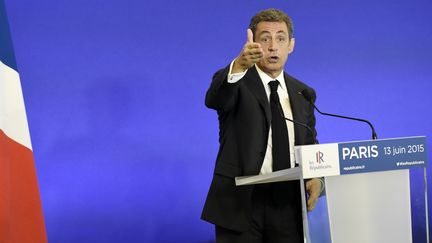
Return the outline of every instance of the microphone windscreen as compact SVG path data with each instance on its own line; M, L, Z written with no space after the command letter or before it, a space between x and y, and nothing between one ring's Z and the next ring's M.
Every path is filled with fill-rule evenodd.
M305 99L309 102L313 103L313 99L312 96L313 96L312 91L308 89L303 89L305 90L301 91L301 93Z

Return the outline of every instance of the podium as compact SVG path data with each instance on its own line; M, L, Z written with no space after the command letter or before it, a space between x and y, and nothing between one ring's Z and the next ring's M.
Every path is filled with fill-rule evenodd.
M416 202L420 200L423 206L424 222L421 227L425 229L424 242L429 242L427 206L426 168L427 164L426 137L416 137L398 138L349 142L295 146L296 163L300 166L294 168L278 171L263 175L236 177L236 186L295 180L300 180L302 201L304 237L306 243L326 242L339 243L382 243L386 242L399 243L408 243L413 242L413 231L412 208L416 205L411 205L410 169L420 171L415 179L420 179L424 184L424 188L415 188L423 193ZM306 194L303 180L324 177L325 183L325 199L326 206L322 209L325 213L328 224L328 233L313 233L311 229L312 221L306 209ZM321 199L318 204L322 203Z

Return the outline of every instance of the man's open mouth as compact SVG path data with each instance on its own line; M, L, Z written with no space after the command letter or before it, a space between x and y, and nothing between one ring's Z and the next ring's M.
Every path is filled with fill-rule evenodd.
M268 60L270 63L274 63L278 62L279 58L278 56L270 56L268 59Z

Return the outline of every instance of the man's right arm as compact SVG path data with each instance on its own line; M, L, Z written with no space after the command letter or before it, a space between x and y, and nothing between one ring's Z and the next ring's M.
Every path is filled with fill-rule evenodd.
M236 82L232 83L228 82L229 66L224 69L217 71L213 76L212 82L206 94L205 101L206 106L213 109L220 111L227 111L231 109L235 103L236 94L239 86L241 82Z
M263 53L260 44L253 41L253 36L252 32L249 28L247 31L247 41L239 55L236 58L229 66L215 73L211 86L207 92L205 102L207 107L221 111L228 111L233 107L235 103L237 90L239 85L239 81L243 78L249 68L261 60Z

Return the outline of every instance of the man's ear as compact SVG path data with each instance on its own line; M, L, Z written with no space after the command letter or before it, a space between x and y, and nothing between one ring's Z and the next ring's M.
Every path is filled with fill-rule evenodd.
M295 42L295 38L291 38L289 42L288 50L288 54L292 53L294 50Z

